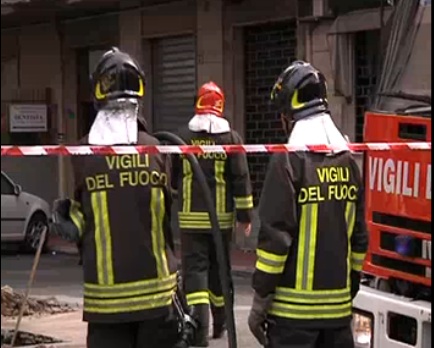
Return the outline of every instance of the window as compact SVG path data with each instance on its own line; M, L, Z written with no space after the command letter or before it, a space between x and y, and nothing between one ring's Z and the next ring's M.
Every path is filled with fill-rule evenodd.
M1 177L1 194L4 195L10 195L14 194L14 188L10 181L2 174Z
M355 76L356 84L356 98L355 102L356 110L356 142L363 142L363 137L365 113L370 106L374 94L377 81L377 75L379 64L379 57L378 53L380 46L380 30L359 31L355 36L355 60L356 72Z
M389 338L399 342L414 346L416 345L417 341L417 320L411 317L403 315L397 313L389 312L388 315L388 334Z

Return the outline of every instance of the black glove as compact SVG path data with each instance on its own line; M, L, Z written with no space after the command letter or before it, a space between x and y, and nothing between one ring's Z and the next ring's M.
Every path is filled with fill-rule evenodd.
M360 288L361 273L358 271L356 271L352 270L350 274L351 286L351 297L353 300L356 296Z
M63 239L72 242L78 243L80 240L80 233L77 227L74 223L70 216L70 208L72 203L70 199L59 199L54 201L52 215L52 222L50 225L50 233L57 235Z
M274 296L275 295L271 294L263 298L259 296L259 294L255 293L251 310L249 314L248 321L249 328L250 330L257 340L262 346L266 346L267 342L266 332L267 312L271 306Z

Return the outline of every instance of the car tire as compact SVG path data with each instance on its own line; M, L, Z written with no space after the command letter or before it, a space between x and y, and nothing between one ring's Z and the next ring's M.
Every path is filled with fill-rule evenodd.
M27 227L24 241L23 246L24 251L28 253L35 253L38 247L43 230L46 226L48 229L48 220L45 214L41 212L36 212L30 219ZM46 237L42 251L46 251L47 239Z

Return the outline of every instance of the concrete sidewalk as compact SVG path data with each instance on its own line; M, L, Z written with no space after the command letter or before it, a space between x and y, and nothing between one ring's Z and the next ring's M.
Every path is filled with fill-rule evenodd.
M249 277L253 272L256 259L255 252L250 250L242 250L233 248L231 251L231 262L232 268L234 275L238 276ZM69 254L78 255L78 251L76 245L72 243L67 242L59 238L51 235L48 244L48 249L52 252L64 253ZM179 247L177 245L177 251L179 251ZM177 256L179 259L179 254Z

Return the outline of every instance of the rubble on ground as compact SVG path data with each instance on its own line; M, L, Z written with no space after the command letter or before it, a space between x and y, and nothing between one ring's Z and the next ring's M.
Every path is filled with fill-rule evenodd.
M76 311L79 307L69 304L60 302L54 297L43 299L38 299L30 297L26 300L23 316L44 315L51 315ZM3 286L1 289L1 317L15 317L19 315L20 308L24 299L24 293L14 291L10 286Z
M54 348L53 343L61 343L61 341L57 339L50 337L44 335L34 334L27 332L19 331L14 346L33 346L38 345L34 348ZM9 348L13 337L14 331L12 330L5 330L1 329L1 348Z

